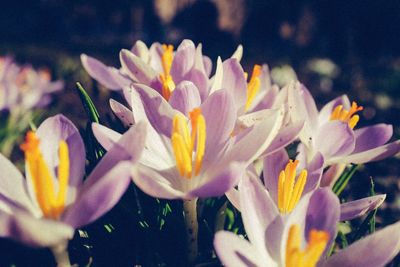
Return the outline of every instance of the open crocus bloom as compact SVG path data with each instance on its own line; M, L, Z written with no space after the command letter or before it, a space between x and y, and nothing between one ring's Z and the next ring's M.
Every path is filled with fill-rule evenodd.
M270 197L282 215L289 214L304 195L319 188L324 164L321 153L317 153L312 161L306 165L299 160L290 160L285 149L282 149L263 158L263 178L264 186ZM350 220L361 216L379 207L383 202L386 196L381 194L341 204L340 209L340 221ZM239 210L241 210L238 190L232 189L226 194L231 203ZM258 180L256 172L249 169L246 174Z
M11 57L0 57L0 110L6 109L9 110L18 109L23 110L28 110L34 107L42 107L48 104L51 99L50 94L55 92L61 90L63 86L63 82L59 81L51 81L50 71L46 70L35 70L29 65L18 66Z
M291 117L294 122L306 119L305 125L300 135L300 138L302 142L299 146L300 157L307 161L311 160L317 152L322 153L325 161L325 166L340 163L352 163L359 164L382 159L391 156L400 151L400 140L388 143L393 133L392 125L382 124L378 124L357 129L357 123L360 118L357 112L363 109L354 102L351 105L347 96L342 96L335 99L327 104L318 112L315 102L308 90L301 84L297 82L292 84L288 94Z
M76 127L68 119L61 115L57 115L46 120L40 125L36 132L28 132L25 141L21 146L25 154L26 168L26 178L24 178L14 165L0 154L0 166L2 171L0 182L0 236L8 237L32 246L53 247L66 242L73 237L74 229L90 223L97 219L113 207L125 191L130 182L132 162L136 162L142 151L145 135L145 129L143 124L139 124L131 129L121 138L121 142L127 139L137 141L134 151L127 151L132 148L117 143L107 153L84 182L83 181L85 167L85 152L83 142ZM136 153L136 157L130 156Z
M81 57L82 63L89 75L106 87L110 89L117 90L127 87L130 83L135 82L144 84L150 86L159 92L164 98L168 100L176 86L182 81L186 80L191 81L199 88L201 97L205 98L208 93L208 78L211 72L212 65L211 60L207 57L202 55L202 45L196 47L192 41L184 39L175 52L172 45L162 45L154 42L149 49L142 41L137 41L131 50L122 49L120 53L121 68L117 69L112 67L108 67L95 59L83 54Z
M189 199L199 197L208 197L222 195L236 184L247 166L271 145L278 134L282 122L283 114L282 110L277 110L268 117L237 135L232 135L236 119L233 100L231 94L226 90L218 90L211 95L201 104L199 95L193 97L196 87L190 83L186 89L182 89L182 94L189 97L183 97L175 100L170 98L170 104L157 92L143 85L134 85L143 102L142 111L140 113L137 104L132 106L137 108L133 113L136 122L138 116L151 123L151 127L141 162L141 166L138 170L139 174L134 176L134 182L144 191L152 196L166 198L180 198ZM93 130L98 140L106 149L119 138L118 134L100 125L94 125Z
M393 258L400 251L399 231L400 223L387 227L353 244L326 259L326 255L336 235L336 225L339 219L339 199L328 189L319 189L304 196L294 208L292 212L285 216L280 216L275 204L258 180L253 178L245 178L239 183L240 201L242 208L242 218L249 241L243 239L233 233L222 231L217 233L214 240L214 244L218 257L225 266L284 266L288 267L300 266L383 266Z
M272 84L268 67L266 64L262 65L254 65L251 75L245 72L240 64L238 59L233 56L223 62L218 59L216 73L213 78L213 82L210 91L211 93L220 88L230 90L233 95L234 95L235 107L238 112L238 115L240 115L274 107L281 104L280 100L278 104L276 104L279 92L279 86Z

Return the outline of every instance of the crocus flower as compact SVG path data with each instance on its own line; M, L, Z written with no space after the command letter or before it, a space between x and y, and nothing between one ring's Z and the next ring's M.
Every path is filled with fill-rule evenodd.
M126 87L133 82L145 84L157 90L164 98L168 100L176 86L182 81L187 80L192 81L200 90L201 96L206 97L208 90L208 78L211 72L212 65L211 60L207 57L202 55L202 48L201 44L196 47L192 41L184 39L175 52L173 45L162 45L159 43L153 43L149 49L142 41L137 41L131 50L123 49L120 53L121 68L119 69L107 66L95 59L83 54L81 57L82 63L89 75L109 89L118 90Z
M210 91L212 92L221 88L230 90L234 96L235 106L239 116L240 115L274 107L281 105L281 102L275 103L277 101L279 92L279 87L272 83L268 66L266 64L260 65L254 65L251 75L247 81L249 74L244 71L238 59L234 57L232 57L222 62L218 59L216 73L213 79L213 83Z
M50 95L55 92L61 90L63 86L63 82L57 81L52 82L49 71L44 69L36 70L29 65L25 65L21 66L14 62L11 57L0 57L0 110L19 110L20 112L28 110L34 107L42 107L48 104L51 99Z
M328 189L319 189L305 195L289 215L281 216L275 205L258 180L253 178L244 179L239 183L240 201L242 208L242 218L248 238L248 241L230 232L221 231L216 234L214 244L218 257L225 266L284 266L288 267L299 266L383 266L396 256L400 249L399 233L400 223L389 226L357 242L327 258L326 255L336 235L336 225L339 219L339 199Z
M276 110L269 118L262 121L238 135L232 136L237 114L234 109L234 102L230 93L225 90L219 90L210 95L202 104L193 84L187 86L191 88L182 89L181 94L186 96L175 102L174 97L169 103L157 92L143 85L134 85L143 102L142 111L135 110L133 114L135 121L140 118L150 122L149 136L141 162L140 174L134 176L134 182L145 192L155 197L192 199L199 197L208 197L221 195L237 184L238 180L246 167L271 145L281 126L283 114L282 110ZM94 125L93 131L98 140L107 150L119 137L118 133L99 125ZM138 109L138 101L132 106Z
M46 120L39 126L36 132L28 132L25 141L21 146L25 154L26 170L25 178L9 160L0 155L0 209L0 236L11 238L30 246L51 247L59 266L69 266L69 261L65 251L68 240L73 237L74 229L87 225L103 215L115 205L125 191L130 182L132 163L136 162L143 148L145 129L143 124L139 124L129 130L107 153L83 183L85 164L85 154L84 145L77 128L68 119L61 115L57 115ZM135 140L132 147L125 144L126 140Z
M318 151L323 155L325 162L325 166L340 163L353 163L357 164L380 160L387 157L391 156L400 151L400 140L388 143L393 133L393 129L391 125L381 124L355 129L360 118L357 112L363 109L356 102L350 103L348 97L344 95L335 99L327 104L318 112L314 100L309 92L304 86L299 83L293 83L289 91L288 96L291 115L293 122L306 119L305 125L300 135L302 143L299 147L299 151L302 157L308 162Z
M263 158L263 181L264 186L280 213L286 214L291 212L304 195L319 188L324 164L322 155L318 152L312 161L306 165L297 159L293 161L289 157L284 148ZM341 215L339 220L350 220L361 216L372 210L378 208L383 202L386 196L383 194L373 196L341 204L340 209ZM226 194L231 203L240 211L239 190L233 189ZM252 169L249 169L246 174L253 177L259 177Z

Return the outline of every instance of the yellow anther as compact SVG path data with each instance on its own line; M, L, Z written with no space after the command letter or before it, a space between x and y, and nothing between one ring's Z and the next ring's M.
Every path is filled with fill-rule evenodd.
M295 159L294 163L291 159L287 165L286 165L285 169L280 172L278 180L278 207L281 213L288 213L292 211L295 207L299 201L302 195L307 179L307 170L302 170L299 175L296 182L296 172L297 166L299 162Z
M193 158L195 143L196 145L196 151L194 159L194 175L198 175L201 169L203 157L204 157L206 137L206 125L204 117L201 113L201 108L194 108L189 114L191 126L191 134L190 132L186 117L181 114L174 115L171 140L176 162L179 173L182 177L191 178L193 169Z
M350 128L353 129L357 124L359 120L359 115L355 115L355 113L356 113L363 110L363 106L358 106L356 102L353 101L351 106L349 110L347 110L343 109L343 105L340 105L336 106L331 114L330 120L339 120L345 122L347 122Z
M299 225L294 225L290 226L286 247L286 267L315 267L319 260L326 247L329 240L329 234L325 231L320 231L313 229L309 232L308 244L304 250L301 249L301 238L300 229Z
M163 53L161 57L161 61L163 70L163 73L160 74L160 80L162 84L162 93L163 97L167 100L169 100L171 93L175 88L175 84L170 73L174 56L173 54L174 48L172 45L168 45L162 44Z
M35 193L37 201L43 213L43 216L47 218L58 219L64 210L67 192L69 177L69 155L68 146L65 141L60 141L59 146L58 186L58 193L56 194L52 176L48 167L39 148L40 141L34 132L31 131L27 133L25 141L21 146L21 148L25 154L25 159L28 166L28 171L30 175Z
M252 103L260 88L261 83L260 80L259 76L261 75L262 71L262 70L261 66L256 64L255 66L254 64L252 75L248 84L247 91L247 98L245 108L246 112L249 109ZM245 77L247 78L247 73L245 73Z

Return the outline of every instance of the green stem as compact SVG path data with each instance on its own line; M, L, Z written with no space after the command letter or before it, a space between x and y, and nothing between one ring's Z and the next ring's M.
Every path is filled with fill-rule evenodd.
M57 267L71 267L71 265L67 248L68 242L67 242L60 244L50 248L53 254L57 264Z
M198 231L197 208L197 198L189 200L183 200L183 204L185 223L186 227L188 251L187 252L187 257L189 265L193 265L197 257L198 251Z

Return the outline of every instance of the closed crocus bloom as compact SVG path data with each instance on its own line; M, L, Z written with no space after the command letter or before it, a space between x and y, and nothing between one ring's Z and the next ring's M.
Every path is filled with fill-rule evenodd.
M223 231L217 233L214 240L214 244L218 257L225 266L277 266L281 267L308 266L383 266L395 257L400 250L399 233L400 223L393 224L357 242L329 257L326 255L336 236L336 226L339 219L339 199L328 189L318 189L305 195L288 215L282 216L267 192L256 178L244 178L239 185L240 203L242 210L242 218L249 241L229 232Z
M35 107L42 107L48 104L51 99L51 94L62 89L63 87L63 82L59 81L51 81L50 71L44 69L36 70L29 65L19 65L13 61L12 57L2 57L0 60L0 110L6 109L12 112L23 112Z
M39 126L36 132L28 131L25 141L20 147L25 153L26 172L25 179L12 163L0 154L0 210L0 236L11 238L31 246L47 247L51 248L59 266L70 266L67 250L67 241L73 237L74 229L89 224L101 216L113 207L125 191L130 182L132 162L136 162L143 148L143 142L145 135L145 129L143 124L139 124L126 133L116 145L111 148L83 183L85 164L85 152L83 142L76 127L68 119L61 115L57 115L46 120ZM126 138L140 140L134 151L130 151L122 144ZM137 157L131 157L136 153Z

